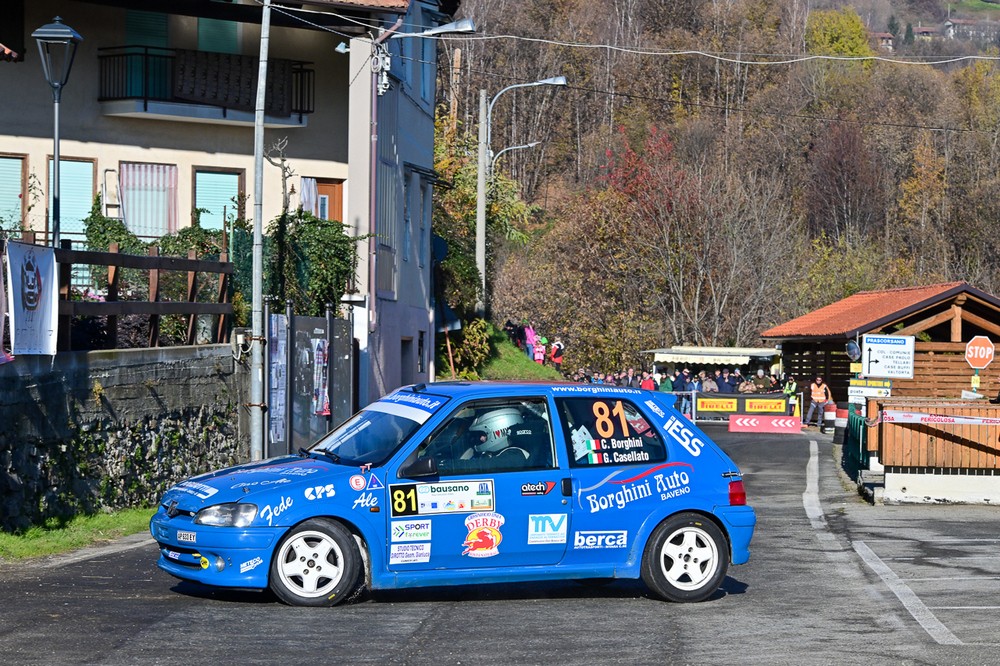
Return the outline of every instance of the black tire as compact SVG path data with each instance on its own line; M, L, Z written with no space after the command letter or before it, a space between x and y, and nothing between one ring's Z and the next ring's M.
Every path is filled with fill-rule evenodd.
M677 602L696 602L705 600L719 588L727 572L730 558L730 548L728 540L722 531L714 522L700 515L691 513L681 513L666 519L654 531L646 545L642 563L642 577L647 586L657 595L666 600Z
M288 532L278 545L271 562L269 586L278 598L289 605L318 607L333 606L350 597L356 590L363 565L359 548L352 534L340 523L325 519L312 519L299 524Z

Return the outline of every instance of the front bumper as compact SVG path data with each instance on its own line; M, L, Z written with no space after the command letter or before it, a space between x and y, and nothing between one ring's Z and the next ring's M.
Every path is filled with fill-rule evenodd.
M749 559L750 554L749 547L756 522L756 514L751 506L724 506L716 508L714 512L720 519L729 535L732 552L732 565L745 564Z
M177 578L213 586L263 589L268 586L268 573L275 544L280 534L276 528L238 528L195 525L190 516L180 515L170 518L162 509L151 518L150 531L160 550L157 566Z

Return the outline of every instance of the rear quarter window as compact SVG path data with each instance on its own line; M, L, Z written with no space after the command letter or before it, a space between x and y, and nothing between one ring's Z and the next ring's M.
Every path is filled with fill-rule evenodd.
M660 436L647 418L635 404L628 400L603 396L599 398L557 398L555 402L562 426L572 467L611 466L656 463L666 461L666 449Z

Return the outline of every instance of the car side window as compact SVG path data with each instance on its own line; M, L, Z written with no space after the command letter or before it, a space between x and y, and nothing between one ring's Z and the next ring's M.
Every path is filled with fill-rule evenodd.
M544 398L521 398L519 399L485 400L466 403L460 407L418 447L416 460L431 457L435 460L439 475L446 476L528 470L551 469L556 465L551 425L547 404Z
M616 398L588 398L556 399L556 408L560 416L572 466L581 467L608 465L641 464L666 461L666 449L660 436L639 409L629 401Z

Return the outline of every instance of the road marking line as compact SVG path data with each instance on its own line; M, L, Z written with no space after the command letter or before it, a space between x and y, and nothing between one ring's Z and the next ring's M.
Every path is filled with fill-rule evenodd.
M928 607L934 610L995 610L1000 609L1000 606L938 606L934 607Z
M907 580L911 582L929 582L952 581L967 581L1000 580L1000 576L963 576L959 577L924 577L908 578Z
M903 581L863 541L851 542L854 549L869 568L876 573L895 595L911 615L938 644L959 645L964 644L944 625Z

